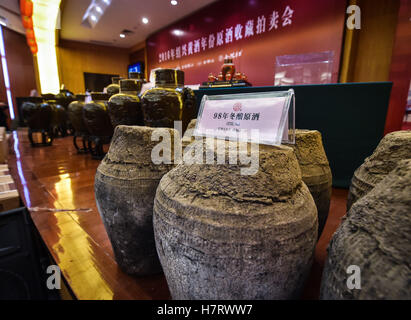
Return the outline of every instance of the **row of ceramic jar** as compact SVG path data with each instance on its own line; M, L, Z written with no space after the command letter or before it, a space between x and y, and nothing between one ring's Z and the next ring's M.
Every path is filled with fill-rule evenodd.
M195 97L192 90L184 87L184 72L172 69L156 69L155 86L144 92L140 98L139 93L141 89L141 81L133 79L124 79L119 81L119 93L113 95L98 93L91 93L92 101L88 103L81 101L72 102L69 106L69 115L75 131L78 135L87 134L94 136L111 136L114 128L119 125L144 125L152 127L174 127L174 121L180 120L183 121L183 128L187 126L188 122L195 114ZM115 91L115 83L112 87L107 88L107 91Z
M297 145L293 147L259 146L259 168L256 175L241 175L241 165L230 164L228 159L229 141L219 140L225 147L215 150L201 140L187 144L183 143L185 154L202 147L203 157L222 158L226 161L220 164L154 164L151 157L153 149L157 142L150 139L155 129L159 135L171 135L172 144L163 153L174 153L176 139L181 140L175 129L134 126L117 126L109 150L98 168L95 179L95 190L97 205L112 245L117 263L127 273L140 276L164 271L173 299L286 299L299 297L310 270L315 245L323 227L328 213L331 191L331 174L319 131L297 131Z
M318 221L322 221L319 230L320 234L328 213L331 188L331 176L318 131L296 130L296 145L291 148L259 145L259 170L253 177L241 175L241 166L229 164L227 151L229 142L223 142L225 147L215 149L200 140L185 145L185 153L202 147L204 157L226 159L222 164L171 164L155 165L151 160L151 152L156 142L151 141L152 128L133 126L118 126L108 153L98 168L95 180L96 201L119 265L125 272L139 276L164 271L171 294L174 299L291 299L299 297L309 273L318 234ZM321 299L411 299L409 261L411 245L411 131L392 133L384 138L374 153L355 173L349 196L349 212L331 241L321 287ZM160 128L172 136L173 140L180 138L174 129Z

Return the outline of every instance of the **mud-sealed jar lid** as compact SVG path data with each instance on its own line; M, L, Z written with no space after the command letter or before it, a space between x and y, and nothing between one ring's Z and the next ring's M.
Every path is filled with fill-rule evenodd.
M92 100L97 101L108 101L110 97L110 94L103 93L99 92L92 92L91 94Z
M132 79L125 79L120 81L120 90L121 92L128 91L138 91L139 89L139 87L136 80Z
M141 72L129 72L129 79L142 80L144 80L144 74Z
M184 86L184 72L180 70L172 69L159 69L155 71L155 84L158 85L169 85Z
M112 80L112 84L119 84L120 80L125 79L122 77L113 77L111 78Z

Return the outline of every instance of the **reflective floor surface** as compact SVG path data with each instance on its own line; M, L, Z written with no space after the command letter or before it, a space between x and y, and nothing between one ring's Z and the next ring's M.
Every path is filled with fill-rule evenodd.
M99 161L91 159L89 155L77 154L70 137L55 139L51 147L31 148L25 129L12 132L9 143L10 148L9 165L11 174L15 180L24 203L28 207L36 227L54 259L59 266L72 291L78 299L169 299L170 295L163 275L136 278L123 273L116 264L111 246L96 206L94 195L94 177ZM303 295L304 299L318 299L321 275L326 254L326 248L331 237L338 226L341 218L345 213L347 190L334 188L329 217L323 233L317 245L314 264ZM53 211L49 209L60 209L63 211Z

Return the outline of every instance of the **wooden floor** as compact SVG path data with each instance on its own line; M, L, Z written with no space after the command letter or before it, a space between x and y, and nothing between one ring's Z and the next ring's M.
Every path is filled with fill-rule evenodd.
M113 252L95 203L94 190L94 177L99 161L91 159L89 155L77 154L72 143L72 137L56 139L51 147L32 148L29 143L26 130L20 130L12 133L10 140L10 152L9 163L10 171L17 184L21 196L25 204L29 209L33 220L51 254L60 267L72 291L78 299L169 299L170 295L163 275L138 278L129 276L121 271L115 262ZM347 190L341 189L333 189L329 218L324 231L317 245L314 264L303 295L303 299L318 299L322 269L326 255L326 248L332 235L340 223L340 219L345 213ZM59 208L63 211L51 211ZM74 209L80 211L68 211Z

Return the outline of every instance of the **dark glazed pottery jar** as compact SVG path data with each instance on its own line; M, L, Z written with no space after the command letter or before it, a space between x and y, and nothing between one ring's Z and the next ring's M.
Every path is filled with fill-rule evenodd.
M92 93L92 102L85 104L83 111L83 118L90 135L94 136L105 137L111 137L113 133L113 130L107 110L107 101L110 97L106 94L102 93Z
M77 151L81 153L87 152L87 148L86 144L88 137L89 133L83 118L83 110L85 103L84 104L85 95L76 95L77 100L70 103L68 107L68 116L71 123L74 129L73 143ZM82 148L78 146L77 141L77 137L82 138L83 146Z
M120 93L113 95L110 99L108 103L108 111L112 124L114 128L119 125L144 125L144 121L143 116L141 109L141 102L139 97L137 95L140 88L136 80L127 79L120 81Z
M129 79L137 80L136 81L138 87L137 94L137 95L140 94L142 87L143 83L145 83L144 78L144 73L140 72L129 72Z
M184 88L184 72L180 70L170 69L159 69L155 71L155 87L145 91L142 97L142 106L145 125L151 127L174 127L174 122L179 120L183 122L183 131L185 130L190 120L196 117L195 110L195 96L192 90L188 88Z
M29 128L28 133L29 141L33 147L38 146L50 146L52 143L54 135L53 133L52 126L53 111L51 106L47 103L39 103L25 102L22 106L22 113L24 121L26 122ZM35 142L33 138L33 132L41 132L42 134L41 142Z
M77 95L78 99L70 103L68 107L68 115L71 122L74 128L75 132L75 134L79 136L88 134L88 131L85 123L83 117L83 109L85 104L84 101L84 97Z
M120 89L120 85L119 84L120 80L125 79L121 77L112 77L112 85L111 83L108 87L107 85L107 94L112 95L119 93Z
M114 131L107 110L107 100L109 99L109 95L104 93L91 93L92 101L88 103L86 103L83 109L83 118L89 133L88 140L88 144L87 148L90 152L93 159L102 159L105 154L103 147L104 144L109 144Z
M51 106L47 103L38 104L30 102L24 102L22 106L23 117L29 128L33 131L49 130L51 126L52 118L52 110Z
M73 101L74 101L75 97L71 92L65 89L61 89L59 93L57 95L56 94L54 99L55 99L57 104L63 107L67 110L68 109L68 105Z

